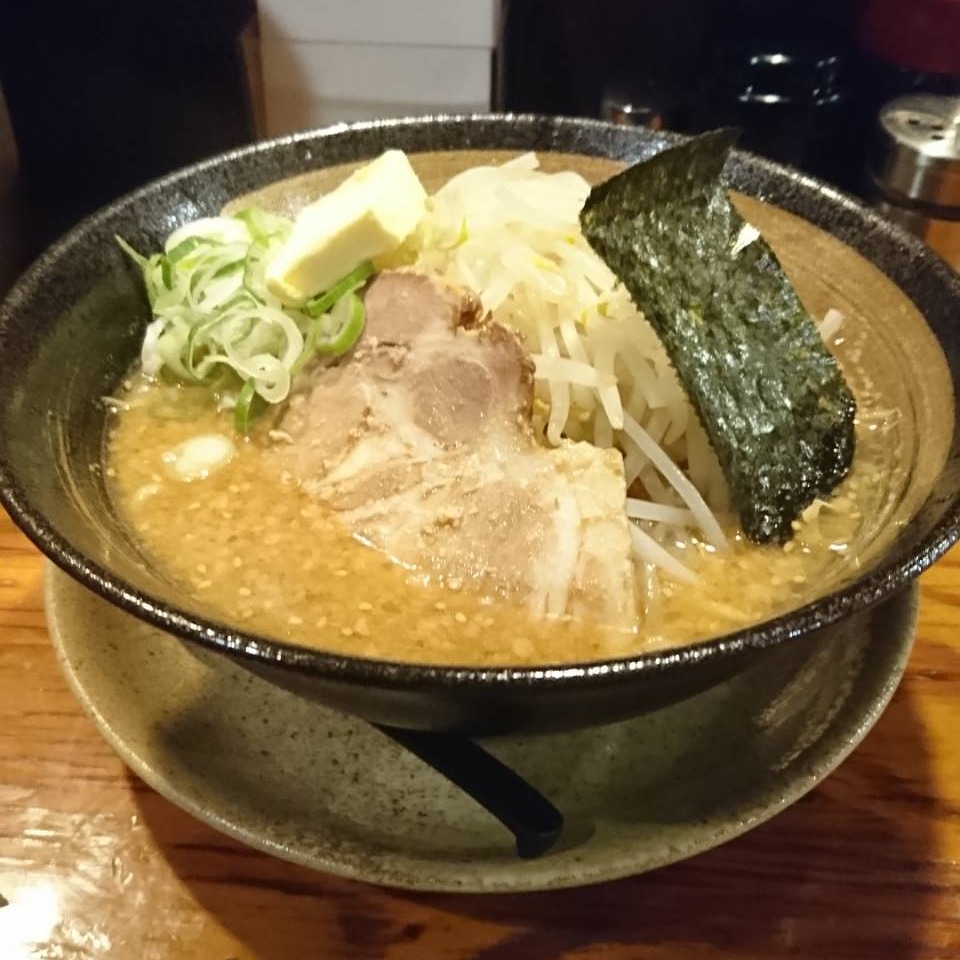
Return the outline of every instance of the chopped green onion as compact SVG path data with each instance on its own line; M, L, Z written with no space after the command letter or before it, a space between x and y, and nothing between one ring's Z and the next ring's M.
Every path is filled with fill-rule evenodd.
M275 237L286 238L292 228L292 224L290 220L270 213L258 207L249 207L234 214L234 219L239 220L245 224L254 242L263 243Z
M158 296L155 268L159 265L161 255L154 255L148 258L137 251L121 237L115 235L116 240L121 248L134 262L140 269L143 275L148 300L152 308Z
M144 279L148 297L151 307L154 308L157 300L160 295L160 287L162 283L160 265L161 255L155 254L149 258L144 269Z
M213 273L213 278L219 278L227 276L233 273L244 269L245 265L245 259L239 259L225 264Z
M174 325L165 330L158 338L156 344L156 352L161 364L175 373L179 379L189 381L194 379L181 358L183 348L187 338L187 332L182 325Z
M244 288L253 296L262 302L261 292L265 290L264 276L269 250L268 245L260 241L256 241L248 248L245 260L243 283Z
M202 348L205 352L210 340L209 335L215 327L222 323L226 317L226 311L219 311L210 315L210 317L191 326L186 341L185 348L182 352L184 365L192 378L201 383L204 378L204 372L200 368L201 358L197 358Z
M154 318L145 332L140 356L145 374L172 378L174 382L197 384L218 395L235 396L234 421L238 433L245 433L264 403L278 404L287 398L294 377L317 353L334 359L354 347L365 324L365 308L356 292L374 272L373 264L365 262L304 308L282 303L265 285L265 268L292 228L292 221L252 208L232 218L202 218L193 234L190 223L178 229L164 252L145 257L118 236L118 243L141 271Z
M345 297L339 300L331 315L334 319L341 320L340 326L336 333L331 339L318 341L317 348L320 353L336 356L340 356L346 353L355 345L361 334L364 326L366 317L365 308L362 300L355 292L351 292Z
M198 236L191 236L184 240L167 253L166 257L171 265L175 265L199 247L205 244L209 244L213 242L209 238Z
M330 311L338 301L364 283L376 271L371 261L365 261L344 277L328 290L308 302L304 309L308 316L317 317Z
M303 368L309 360L319 353L330 357L339 357L351 350L358 340L364 327L366 316L363 301L354 291L339 300L331 313L313 319L307 333L303 350L290 371L295 377Z
M120 247L141 269L146 269L149 263L149 258L139 253L126 241L118 235L115 235L115 239Z
M291 369L291 375L295 377L299 374L308 361L314 357L317 351L317 343L321 332L320 328L322 318L315 318L308 328L302 351Z
M239 394L234 410L234 427L237 433L245 436L249 431L251 416L251 410L256 393L256 380L252 376L244 384Z

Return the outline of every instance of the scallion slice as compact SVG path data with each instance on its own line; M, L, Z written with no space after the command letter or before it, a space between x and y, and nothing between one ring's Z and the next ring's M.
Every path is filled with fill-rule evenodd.
M329 312L338 301L361 286L376 271L371 261L365 261L349 273L328 290L307 303L304 309L309 317L317 317Z
M236 431L246 433L262 403L278 404L287 398L293 379L310 359L318 355L333 359L351 350L364 330L365 310L357 291L375 271L372 263L364 262L305 306L283 303L265 287L265 268L293 227L289 220L252 207L230 218L206 218L180 227L168 239L164 253L143 256L120 237L117 242L141 270L154 318L145 331L141 354L143 370L149 376L170 375L177 381L202 385L218 394L222 406L233 406Z
M198 236L191 236L182 241L166 254L166 258L171 265L175 265L199 247L205 244L209 244L213 242L209 238Z
M252 376L244 384L239 393L233 413L234 417L234 427L237 433L244 435L248 434L251 418L251 410L256 394L256 380Z
M234 215L234 219L241 221L246 226L249 233L254 242L263 243L274 238L286 239L292 228L292 222L286 218L275 215L257 207L250 207L240 211Z
M317 346L318 352L334 356L340 356L352 349L361 335L366 319L365 308L362 300L355 292L351 292L338 301L330 316L340 323L337 331L331 338L319 340Z

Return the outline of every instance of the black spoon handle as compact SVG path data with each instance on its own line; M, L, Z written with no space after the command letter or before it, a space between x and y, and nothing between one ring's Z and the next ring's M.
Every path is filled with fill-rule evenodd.
M379 730L426 763L469 795L512 832L515 838L517 854L524 859L536 858L548 852L558 840L563 827L563 815L554 805L509 767L471 740L452 735L410 730L374 724Z

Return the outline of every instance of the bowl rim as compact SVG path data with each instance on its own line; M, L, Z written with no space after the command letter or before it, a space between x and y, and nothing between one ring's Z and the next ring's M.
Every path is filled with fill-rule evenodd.
M463 688L480 690L504 685L571 688L612 684L639 674L651 675L770 647L831 625L889 596L939 559L960 537L960 495L947 505L943 514L902 558L881 561L846 585L776 617L715 637L678 647L603 660L521 666L433 664L354 656L301 646L238 629L218 620L191 613L129 584L76 549L49 524L18 485L0 449L0 502L16 525L53 562L80 583L127 612L182 639L249 662L358 685L371 682L399 690ZM344 123L268 139L223 152L171 172L121 196L77 223L30 264L0 303L0 330L28 302L45 272L86 235L132 205L206 171L297 144L319 143L347 132L392 131L448 125L453 123L624 133L625 128L598 119L518 113L449 114ZM737 148L732 156L767 174L819 193L906 249L955 289L960 303L960 277L917 239L844 192L811 176ZM687 139L682 134L633 128L639 146L651 142L667 144Z

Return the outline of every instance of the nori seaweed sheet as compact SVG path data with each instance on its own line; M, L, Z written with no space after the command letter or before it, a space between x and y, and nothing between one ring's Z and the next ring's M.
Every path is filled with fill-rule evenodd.
M658 334L687 391L719 459L746 534L756 542L789 539L793 521L816 497L828 495L849 469L853 455L855 402L838 366L768 244L759 237L737 253L732 252L745 222L733 206L719 177L737 134L723 129L696 137L638 164L593 188L581 214L581 227L590 244L618 276Z

